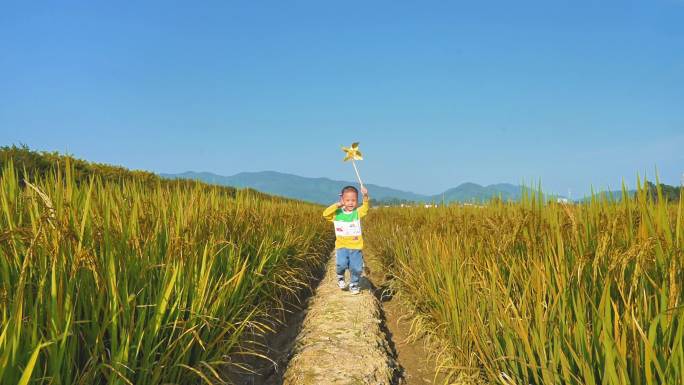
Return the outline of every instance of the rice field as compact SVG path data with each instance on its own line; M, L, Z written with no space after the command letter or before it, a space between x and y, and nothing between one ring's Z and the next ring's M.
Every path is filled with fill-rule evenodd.
M427 336L443 369L450 373L449 381L495 384L593 384L684 385L684 261L683 244L684 240L682 199L676 204L652 198L642 186L633 197L625 191L620 199L596 197L582 204L561 204L544 201L540 193L528 191L520 203L493 202L482 206L457 206L433 208L382 208L373 211L365 223L364 233L367 243L393 280L394 287L411 311L413 334Z
M0 384L179 384L224 383L223 369L234 364L239 355L258 354L244 347L251 333L264 333L283 302L307 284L313 270L321 267L332 246L330 229L320 217L319 206L277 199L265 199L263 195L195 183L164 183L132 178L118 182L95 177L76 180L71 166L20 182L17 170L10 164L3 167L0 188Z
M318 206L239 190L186 181L170 182L123 172L105 178L66 166L31 176L31 170L18 170L11 163L3 165L0 183L0 384L226 384L225 370L241 365L242 357L259 354L251 343L252 336L267 332L285 304L308 284L313 271L321 267L332 246L333 235ZM547 203L540 192L527 191L519 203L495 201L479 206L374 209L363 223L368 255L374 255L392 279L393 288L409 307L414 336L426 336L450 383L615 385L619 384L684 385L684 216L682 200L672 204L640 187L635 195L624 192L620 198L598 196L581 204Z

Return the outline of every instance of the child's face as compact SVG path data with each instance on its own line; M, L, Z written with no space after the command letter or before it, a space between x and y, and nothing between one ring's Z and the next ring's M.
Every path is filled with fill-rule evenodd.
M356 208L358 198L356 193L353 191L347 191L342 195L341 199L343 206L343 207L346 211L350 211Z

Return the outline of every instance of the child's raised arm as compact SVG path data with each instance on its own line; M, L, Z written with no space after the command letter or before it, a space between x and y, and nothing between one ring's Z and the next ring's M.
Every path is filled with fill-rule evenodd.
M363 195L363 204L358 209L359 216L360 218L366 215L370 206L370 203L368 191L365 187L361 187L361 191Z

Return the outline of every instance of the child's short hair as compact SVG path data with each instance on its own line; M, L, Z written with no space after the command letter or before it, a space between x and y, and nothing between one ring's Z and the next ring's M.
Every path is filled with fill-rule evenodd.
M352 191L356 193L358 199L358 190L353 186L349 185L344 187L343 187L341 191L340 196L344 195L345 192Z

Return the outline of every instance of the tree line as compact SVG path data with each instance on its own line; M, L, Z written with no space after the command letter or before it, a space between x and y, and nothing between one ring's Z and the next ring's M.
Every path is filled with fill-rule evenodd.
M64 175L68 168L75 183L86 183L93 177L98 177L101 181L120 183L126 181L132 181L149 185L156 184L172 187L182 186L209 189L219 189L224 193L235 198L238 189L230 186L211 185L200 181L188 179L165 179L152 172L141 170L131 170L124 167L88 161L76 158L71 155L45 151L35 151L25 145L0 146L0 174L11 163L14 167L20 181L23 185L25 180L32 180L43 177L49 173L60 170ZM257 199L299 202L293 199L278 197L247 188L239 190L251 194Z

